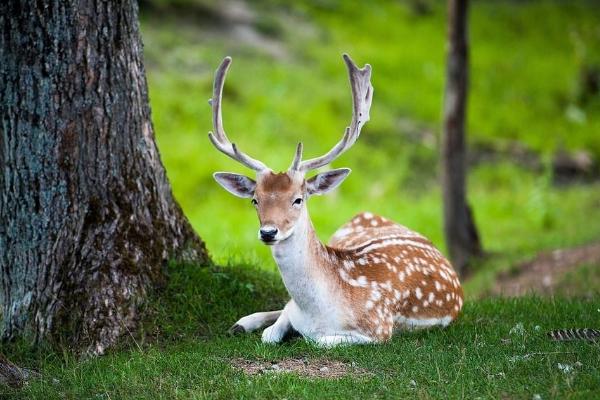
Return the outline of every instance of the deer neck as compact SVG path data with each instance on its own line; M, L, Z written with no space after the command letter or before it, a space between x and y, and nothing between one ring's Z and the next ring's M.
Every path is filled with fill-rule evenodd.
M324 277L328 263L324 257L327 253L326 246L320 242L317 237L306 208L297 224L293 234L288 238L272 247L272 253L281 273L285 285L290 295L301 309L309 310L318 308L322 300L322 291L320 287L325 281Z

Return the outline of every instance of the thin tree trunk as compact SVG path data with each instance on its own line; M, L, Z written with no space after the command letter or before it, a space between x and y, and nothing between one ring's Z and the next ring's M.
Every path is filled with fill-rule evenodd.
M139 308L150 290L164 282L166 261L172 257L209 262L203 242L195 234L173 197L155 142L151 121L138 20L138 10L136 1L85 0L75 1L48 0L43 2L8 0L0 5L0 303L2 338L58 339L95 354L101 353L123 334L135 327Z
M459 273L464 275L467 266L472 257L482 254L480 241L471 210L466 199L466 167L465 122L467 101L468 81L468 0L448 0L448 32L447 77L444 105L444 118L442 148L442 181L444 201L444 227L446 240L451 260Z

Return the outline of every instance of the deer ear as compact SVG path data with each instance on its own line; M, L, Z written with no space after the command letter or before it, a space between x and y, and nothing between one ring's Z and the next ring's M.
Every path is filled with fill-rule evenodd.
M256 185L255 181L243 175L236 174L232 173L222 172L218 172L213 174L214 179L225 189L236 196L243 198L248 198L253 197L255 191Z
M309 195L321 195L326 193L336 188L347 176L351 171L349 168L340 168L318 174L306 181L307 186L307 190Z

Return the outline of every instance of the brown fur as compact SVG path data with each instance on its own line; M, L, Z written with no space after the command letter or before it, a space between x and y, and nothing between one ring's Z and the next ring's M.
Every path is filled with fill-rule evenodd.
M285 192L289 192L293 190L294 181L290 175L286 172L275 173L271 171L265 173L260 175L259 182L257 186L256 191L262 193Z
M392 336L395 316L418 319L442 318L449 316L452 320L456 318L462 305L463 292L455 272L449 263L429 240L411 230L377 215L366 218L371 213L360 213L337 231L343 233L334 235L328 248L331 258L339 260L334 268L342 278L336 278L337 284L345 287L343 291L351 304L357 327L362 331L381 340L387 340ZM369 251L370 247L385 244L385 238L395 238L399 241L409 241L410 243L391 244ZM365 287L357 286L359 278L368 283ZM344 261L348 265L353 265L349 269L344 267ZM359 263L361 259L365 261L363 266Z
M305 182L303 178L286 172L278 173L268 171L258 175L254 198L258 201L256 207L261 226L268 225L273 225L283 232L289 230L293 225L297 219L300 213L299 208L293 206L294 200L298 197L305 198Z

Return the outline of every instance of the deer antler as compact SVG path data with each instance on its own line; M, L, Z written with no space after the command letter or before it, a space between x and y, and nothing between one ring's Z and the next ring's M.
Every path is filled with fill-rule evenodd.
M230 142L223 128L221 105L222 95L225 78L229 67L232 61L231 57L225 57L216 71L214 80L213 93L213 97L208 101L212 108L213 118L213 126L214 132L209 132L208 136L213 145L220 151L235 160L248 167L258 172L269 168L260 161L252 158L239 150L235 144Z
M345 132L341 140L327 153L323 156L303 161L300 161L302 156L302 145L299 143L294 160L290 169L304 172L321 167L330 163L353 145L359 137L362 126L370 119L369 112L372 102L373 88L370 81L371 75L371 67L368 63L361 69L358 68L347 54L343 54L343 58L347 66L352 91L353 109L353 113L350 126L346 128Z

